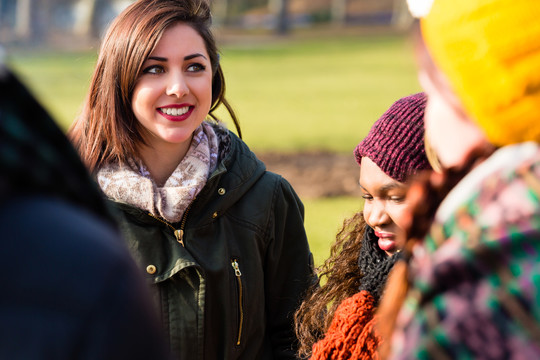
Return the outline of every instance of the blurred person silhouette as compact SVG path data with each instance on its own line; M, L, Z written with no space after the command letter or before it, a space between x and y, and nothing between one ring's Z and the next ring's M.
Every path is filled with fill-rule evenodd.
M307 288L314 280L312 258L303 224L304 206L286 179L265 170L264 165L240 138L218 121L214 111L223 104L241 134L235 114L225 98L225 80L214 38L210 30L211 18L208 0L138 0L128 7L114 20L104 38L84 109L70 131L70 135L84 161L115 208L118 221L135 259L147 273L171 348L178 358L201 359L286 359L295 357L297 342L294 331L293 314Z
M401 234L403 230L403 220L411 206L405 196L412 178L418 173L431 169L424 149L424 127L423 118L426 101L425 93L417 93L398 100L374 123L367 136L357 145L354 154L360 168L359 182L364 200L364 209L345 221L331 249L331 255L319 269L319 283L312 288L296 314L296 329L301 344L299 354L301 358L322 359L372 359L382 338L372 329L377 320L374 316L375 310L382 295L387 276L399 255ZM322 278L325 284L320 285Z
M2 236L2 270L0 277L2 292L0 299L0 359L167 359L169 352L160 332L161 328L142 274L131 257L97 186L92 180L68 139L26 88L3 63L0 67L0 225Z
M387 335L393 333L392 347L381 347L381 355L395 359L428 358L535 359L540 357L540 224L540 87L540 45L540 8L537 2L526 0L437 0L433 2L411 2L411 9L421 17L416 49L419 65L419 80L428 96L425 119L427 138L443 174L434 173L411 186L408 196L413 203L412 214L406 225L407 235L402 261L397 262L389 278L386 295L380 308L381 332Z

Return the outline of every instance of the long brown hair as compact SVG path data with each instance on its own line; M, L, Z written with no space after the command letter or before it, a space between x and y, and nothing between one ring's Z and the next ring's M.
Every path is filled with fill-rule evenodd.
M320 281L311 287L305 299L295 314L295 323L299 346L298 354L303 358L310 357L313 344L321 339L328 328L338 305L345 299L357 293L363 276L360 272L358 264L363 235L366 225L362 212L358 212L348 219L344 220L342 228L338 233L335 241L331 248L329 258L316 270ZM326 282L321 285L321 280Z
M81 114L75 121L68 133L87 167L93 173L102 163L117 162L125 163L132 154L137 154L138 145L145 144L142 134L141 127L132 110L132 95L143 64L154 49L165 31L172 26L180 22L191 26L204 40L213 70L212 91L212 105L208 116L219 122L213 111L221 105L225 106L233 121L240 137L241 133L239 123L232 108L225 98L225 79L219 60L219 54L214 37L210 29L211 23L211 16L208 0L138 0L123 11L113 22L105 35L84 106Z

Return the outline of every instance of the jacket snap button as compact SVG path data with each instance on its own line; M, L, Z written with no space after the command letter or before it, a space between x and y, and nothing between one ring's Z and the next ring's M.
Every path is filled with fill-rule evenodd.
M213 219L217 218L218 214L219 213L215 212L212 214L212 218L215 218Z
M156 268L154 265L148 265L146 269L147 273L150 274L155 274L157 269Z
M220 195L224 195L226 192L227 191L223 188L219 188L218 190L218 194Z

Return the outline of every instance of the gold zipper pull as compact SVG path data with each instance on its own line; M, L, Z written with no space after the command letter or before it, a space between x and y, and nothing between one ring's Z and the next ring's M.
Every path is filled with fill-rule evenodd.
M232 268L233 267L238 284L238 300L239 314L238 335L236 344L238 347L241 343L242 334L244 318L243 305L242 306L243 296L243 290L241 278L242 275L240 271L239 265L236 258L231 261Z
M231 264L235 272L235 276L240 277L242 275L239 268L238 262L235 260L233 260Z
M183 241L183 237L184 231L183 229L176 229L170 224L166 221L156 216L151 213L148 213L148 215L166 225L173 230L174 235L179 243L184 247L185 247L185 245ZM183 226L184 224L182 224L182 228ZM184 222L185 223L185 219Z
M184 231L181 229L179 229L174 231L174 234L178 242L184 247L185 247L185 245L183 241L183 237Z

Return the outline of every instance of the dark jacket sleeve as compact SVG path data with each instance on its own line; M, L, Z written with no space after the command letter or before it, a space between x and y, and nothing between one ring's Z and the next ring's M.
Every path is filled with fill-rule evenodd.
M267 303L267 312L268 326L274 349L274 355L276 359L296 358L297 342L294 330L293 316L301 301L307 289L316 279L313 269L313 258L310 251L304 225L304 206L288 182L281 177L274 192L273 211L273 218L270 222L268 230L269 245L267 251L265 275L265 288Z
M34 196L30 197L19 197L9 202L4 202L0 208L0 226L4 251L3 264L5 268L0 277L3 288L2 299L0 306L0 359L7 359L164 359L169 359L168 350L163 340L159 323L142 277L115 229L108 224L83 209L55 198Z
M172 359L165 341L165 336L160 325L146 284L131 258L121 254L114 263L109 263L109 272L112 276L103 278L100 293L96 295L95 306L89 315L91 320L85 336L87 359Z

